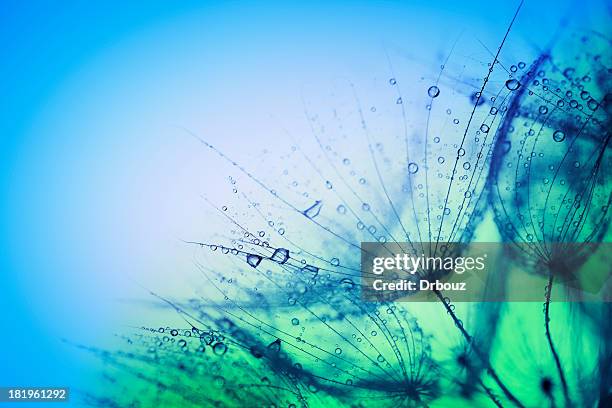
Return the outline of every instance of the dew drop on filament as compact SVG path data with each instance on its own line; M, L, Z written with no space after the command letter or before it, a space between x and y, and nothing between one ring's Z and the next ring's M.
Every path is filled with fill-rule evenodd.
M518 80L514 79L508 79L505 84L508 90L509 89L511 91L515 91L519 89L520 85L520 83Z
M565 135L563 131L559 130L558 130L553 133L553 140L556 142L563 142L565 139Z
M248 254L246 259L248 264L254 268L255 268L261 263L262 259L262 257L258 255L254 254Z
M317 200L314 204L302 212L307 217L311 219L315 217L320 213L322 205L322 201L321 200Z
M270 259L280 264L282 264L286 263L289 258L289 252L287 249L283 248L277 248L274 252Z
M432 98L436 98L440 93L440 91L438 87L434 85L435 86L431 86L428 90L428 95Z

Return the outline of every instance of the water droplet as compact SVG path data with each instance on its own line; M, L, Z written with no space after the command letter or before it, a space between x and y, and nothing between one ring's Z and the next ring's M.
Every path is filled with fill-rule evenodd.
M558 130L553 133L553 140L557 142L563 142L565 139L565 135L563 131L559 130Z
M338 205L337 210L337 212L341 214L345 214L346 212L346 208L345 206L341 204L342 205Z
M445 162L445 158L440 156L437 160L439 164L443 164Z
M395 78L391 78L390 80L389 78L389 83L392 85L396 85L397 82Z
M438 143L440 142L440 138L436 136L433 140L434 140L434 143Z
M519 69L524 69L526 66L525 62L519 62L518 65Z
M548 113L548 108L545 106L543 105L539 107L539 112L540 114L544 114Z
M464 156L466 152L465 153L465 149L461 148L457 151L458 156Z
M354 282L351 279L347 278L342 278L344 279L340 280L340 286L346 290L348 291L352 290L355 286Z
M213 352L214 354L219 356L224 355L227 351L227 347L224 343L220 342L217 342L213 347Z
M255 268L261 263L262 259L262 257L258 255L254 254L247 254L247 258L246 259L248 264L254 268Z
M282 264L286 263L289 258L289 252L287 249L283 248L277 248L274 252L270 259L280 264Z
M317 276L319 271L319 268L312 265L307 265L303 267L301 271L304 273L310 274L312 275L311 277L313 278Z
M208 345L212 344L212 343L214 339L212 335L208 333L204 332L205 333L200 334L200 342L205 344Z
M434 85L435 86L431 86L428 90L428 95L432 98L436 98L440 93L440 91L438 87Z
M366 203L363 203L362 206L363 211L369 211L370 209L370 205Z
M294 326L296 326L300 324L300 323L299 319L295 318L294 317L291 321L291 324Z
M471 103L477 106L479 106L485 103L485 102L484 98L480 97L482 93L478 92L473 92L475 93L471 94L470 99Z
M333 186L331 182L330 181L326 181L326 188L328 189L332 189Z
M334 257L330 260L330 264L334 266L339 266L340 261L339 260L339 259Z
M402 98L400 96L398 99L397 97L396 104L402 104L403 102Z
M464 162L463 164L463 168L466 170L469 170L471 166L472 165L468 162Z
M484 133L488 133L490 129L489 126L483 123L480 128L480 131Z
M338 347L338 348L335 349L335 354L338 355L342 354L342 349Z
M270 343L267 347L269 351L273 353L277 353L280 351L281 345L281 341L280 339L276 339L274 342Z
M516 91L520 86L521 85L519 81L515 79L510 79L506 81L505 86L511 91Z
M418 165L416 163L412 162L408 164L408 169L409 173L414 174L418 172Z
M491 115L496 115L498 113L498 109L495 107L491 107L490 112Z
M314 204L305 210L304 210L303 214L307 217L311 219L315 217L320 213L322 205L322 201L320 200L316 200Z

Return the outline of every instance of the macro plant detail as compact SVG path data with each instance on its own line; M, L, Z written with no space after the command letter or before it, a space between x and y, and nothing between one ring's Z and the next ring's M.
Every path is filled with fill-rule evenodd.
M445 53L415 79L394 54L385 64L385 75L366 85L339 78L330 88L330 95L300 94L306 133L296 134L283 127L283 138L243 156L212 141L210 136L181 126L180 131L217 171L215 190L201 192L207 226L201 236L180 237L180 244L193 249L193 267L199 279L188 296L173 296L146 288L155 320L119 334L113 346L75 345L104 363L103 384L115 384L110 395L95 389L82 391L83 404L102 407L191 406L232 407L446 407L450 406L605 407L612 395L610 305L606 302L580 302L578 289L609 291L609 283L580 275L583 266L609 240L610 170L610 42L604 35L586 31L553 39L549 48L527 58L517 58L505 52L523 3L510 16L494 50L462 34ZM435 289L436 302L418 303L381 296L378 302L364 300L361 261L363 242L375 242L392 254L391 246L402 243L418 254L443 255L455 244L467 245L488 239L510 244L511 249L496 263L487 290L504 292L517 268L530 277L545 279L540 302L458 302L442 290ZM561 323L576 331L575 338L562 339ZM440 270L419 270L419 277L439 276ZM227 190L228 199L218 198L220 189ZM331 108L317 99L333 100Z
M580 276L581 267L597 249L599 243L609 241L609 217L608 210L612 196L608 176L612 164L608 147L610 139L610 80L609 41L596 33L577 33L555 45L541 56L518 81L525 85L514 102L492 162L490 200L502 239L519 244L513 254L527 268L549 279L544 291L544 317L546 338L553 358L566 405L572 406L572 393L551 333L551 294L555 280L581 287L589 277ZM600 369L605 372L608 368L604 365Z

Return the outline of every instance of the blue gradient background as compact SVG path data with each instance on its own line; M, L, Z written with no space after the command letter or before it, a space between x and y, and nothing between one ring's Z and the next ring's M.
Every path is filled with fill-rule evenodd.
M321 2L288 5L251 2L216 3L147 1L142 3L69 1L60 3L3 1L0 7L0 267L0 321L3 331L0 342L0 386L63 386L84 388L100 364L72 344L92 344L121 331L124 325L141 325L145 319L134 300L147 298L140 284L167 293L188 293L192 269L190 250L178 241L207 229L199 193L215 191L218 178L202 149L179 128L186 127L244 158L255 148L275 143L275 134L269 130L281 122L298 136L305 129L300 98L306 87L310 95L325 95L329 84L339 77L358 83L390 76L388 59L416 61L428 73L436 69L458 35L475 38L494 51L505 30L518 2ZM596 25L605 2L582 8L579 3L527 2L520 14L504 55L527 60L549 41L563 16L568 14L588 27ZM487 52L466 57L485 60ZM423 92L416 86L405 93Z

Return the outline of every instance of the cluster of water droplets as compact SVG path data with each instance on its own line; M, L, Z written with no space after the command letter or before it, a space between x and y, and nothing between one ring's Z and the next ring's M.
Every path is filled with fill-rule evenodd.
M558 243L601 242L607 232L609 203L612 198L612 190L607 176L612 166L609 143L610 137L610 114L612 98L612 83L609 56L605 45L598 36L581 36L571 37L533 63L518 78L523 85L516 97L504 126L505 131L493 158L490 201L501 233L506 240L532 244L531 257L548 260L562 254L553 254L552 246Z
M486 212L492 208L502 236L507 240L537 242L601 238L597 234L605 229L610 190L603 177L610 163L607 153L610 98L607 65L600 56L576 51L585 60L563 65L550 55L506 67L496 56L482 63L485 74L461 74L450 55L435 73L405 87L399 75L377 83L381 92L361 97L357 87L348 82L333 95L338 105L323 113L306 101L304 111L309 133L290 140L290 146L280 154L267 149L258 163L237 163L227 152L199 139L232 175L227 179L233 200L217 204L208 200L210 215L225 227L201 239L187 241L196 249L197 267L209 289L202 298L182 302L163 299L191 328L146 328L137 336L140 347L130 354L103 355L112 365L127 366L126 360L147 366L157 375L142 379L170 393L167 399L187 395L188 403L216 406L248 406L249 401L263 401L273 406L327 406L362 401L361 406L398 406L423 405L442 397L441 390L463 390L458 398L487 398L499 405L501 397L513 402L514 396L497 374L489 358L491 345L471 335L458 315L451 299L440 294L440 310L462 347L451 365L432 354L431 338L414 312L401 303L366 303L359 297L361 242L402 243L433 253L449 242L470 243ZM208 381L180 383L183 377L195 378L194 374L205 375ZM418 87L418 95L402 93Z

